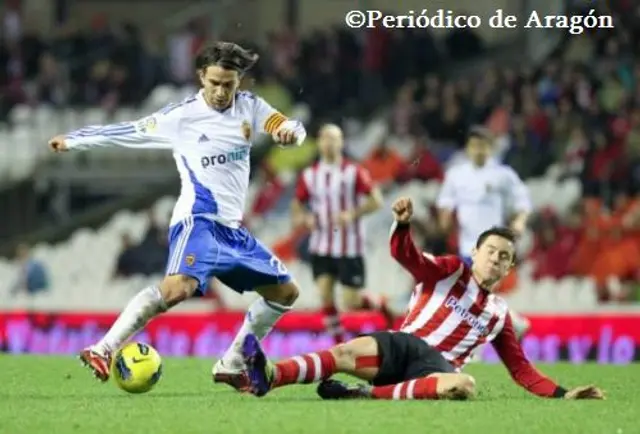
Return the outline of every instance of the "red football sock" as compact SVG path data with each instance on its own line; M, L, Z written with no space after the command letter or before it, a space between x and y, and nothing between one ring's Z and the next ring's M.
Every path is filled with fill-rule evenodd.
M275 377L273 387L278 387L290 384L304 384L316 382L330 377L336 373L336 361L333 355L330 351L323 351L316 353L312 353L295 357L276 363L275 368Z
M389 400L434 400L438 399L437 392L437 377L426 377L415 379L393 385L379 386L374 386L371 393L374 399Z
M329 334L334 338L335 344L339 344L344 342L344 331L341 325L339 313L336 308L334 304L330 306L325 306L322 310L325 317L325 325Z

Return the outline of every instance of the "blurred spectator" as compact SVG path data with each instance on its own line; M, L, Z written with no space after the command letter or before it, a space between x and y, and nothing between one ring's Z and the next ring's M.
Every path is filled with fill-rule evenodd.
M114 278L124 278L133 276L140 273L141 268L139 257L139 252L130 235L123 233L121 241L121 252L118 256Z
M405 160L401 157L399 153L395 150L385 141L381 145L374 149L370 155L362 162L362 167L368 171L373 181L383 190L388 189L399 177L406 164Z
M530 256L534 266L533 275L533 279L550 278L559 279L571 273L571 262L572 254L579 240L580 233L579 228L575 226L576 220L574 219L572 224L564 226L552 210L544 210L541 215L534 246Z
M504 162L513 168L521 177L525 178L537 177L543 175L549 164L553 161L551 153L543 145L543 143L539 136L529 129L525 121L522 117L515 117L512 121L512 130L509 136L509 148L504 158Z
M168 254L167 228L157 222L152 211L149 211L147 215L149 226L140 243L135 243L129 234L123 234L121 252L118 256L114 278L119 278L130 277L136 275L153 275L163 273L165 268Z
M251 206L250 210L245 216L244 223L247 227L251 227L252 220L258 216L265 215L275 207L285 190L285 184L278 178L277 173L270 168L266 162L259 168L258 173L254 181L260 186L259 190Z
M39 59L39 71L34 80L33 99L52 106L61 107L68 103L69 95L69 85L63 72L54 56L49 52L44 52Z
M293 107L293 103L291 95L285 86L280 83L275 76L269 74L253 89L255 92L267 101L276 109L286 115L290 115Z
M406 182L412 180L419 180L424 182L431 181L442 181L444 177L444 172L442 166L438 160L429 149L428 142L425 138L419 138L414 141L413 148L396 179L401 182Z
M44 265L39 261L31 256L29 245L21 244L17 249L16 255L20 267L19 272L19 276L12 290L12 295L16 295L20 292L26 292L29 296L49 289L49 278L48 273Z

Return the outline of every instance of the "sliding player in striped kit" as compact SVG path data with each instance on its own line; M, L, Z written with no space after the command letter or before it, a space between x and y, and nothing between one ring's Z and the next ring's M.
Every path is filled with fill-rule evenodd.
M383 331L360 337L325 351L298 356L274 364L268 361L256 336L247 335L243 350L253 395L262 396L277 388L293 384L320 382L317 393L324 399L370 399L393 400L436 399L464 399L472 397L476 390L474 377L462 372L474 348L485 342L492 342L512 377L521 386L539 397L573 399L602 399L603 392L593 385L567 390L543 375L529 362L516 338L506 302L493 292L512 267L515 259L514 235L509 228L493 228L481 233L472 252L471 266L457 256L434 257L417 249L410 234L410 221L414 209L410 199L402 197L392 205L395 218L390 237L391 255L411 274L417 283L410 302L407 316L399 331ZM337 373L351 374L371 384L349 385L329 378Z
M215 365L213 371L214 381L225 382L240 390L248 385L240 349L244 338L248 333L263 338L283 314L290 310L299 293L298 287L281 261L241 225L249 181L250 164L249 157L253 139L258 134L269 134L282 146L299 146L307 135L300 122L287 119L261 98L251 93L238 90L241 77L256 63L258 56L233 43L219 42L204 49L196 58L195 65L202 88L197 94L138 121L106 126L93 126L53 138L48 145L55 151L80 150L111 146L128 148L172 150L181 181L181 192L174 209L169 232L170 248L165 278L158 284L144 289L131 300L102 340L81 352L80 357L100 381L108 381L111 356L127 340L146 325L149 320L192 296L202 295L207 289L209 280L214 277L237 292L254 291L261 295L250 307L240 330L224 357Z

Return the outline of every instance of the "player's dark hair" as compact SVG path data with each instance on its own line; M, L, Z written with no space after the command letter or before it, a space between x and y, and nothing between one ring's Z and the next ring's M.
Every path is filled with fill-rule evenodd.
M467 139L468 140L472 138L476 138L492 143L494 142L494 136L492 132L487 128L479 125L475 125L470 128L468 132Z
M195 59L195 66L196 70L203 70L210 66L219 66L223 68L236 71L240 74L244 74L255 65L259 57L258 54L252 52L244 48L237 44L229 42L218 41L201 49Z
M501 227L495 226L481 233L478 238L476 242L476 248L480 248L487 238L493 235L503 238L509 241L514 244L516 243L517 237L514 231L507 227ZM517 261L516 260L516 256L514 252L513 262Z

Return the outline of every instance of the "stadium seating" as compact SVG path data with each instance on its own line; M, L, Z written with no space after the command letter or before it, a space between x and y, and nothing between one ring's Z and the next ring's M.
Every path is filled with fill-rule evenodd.
M147 230L148 220L145 212L134 213L125 210L118 213L105 225L96 231L85 229L78 230L65 242L55 246L39 245L34 248L34 255L43 261L50 271L53 283L52 290L32 297L9 298L8 303L14 307L28 307L47 306L52 309L68 309L79 308L101 310L117 309L140 288L158 281L161 276L139 277L115 281L111 278L119 251L121 235L126 232L137 242ZM567 277L560 280L543 279L536 282L531 279L531 265L526 263L519 269L519 287L509 298L513 307L522 311L583 311L597 306L595 286L589 279ZM406 301L407 292L411 285L411 278L389 257L386 237L370 236L368 250L369 254L368 279L371 291L386 294L401 308ZM536 179L528 182L536 207L551 207L559 213L566 213L566 204L574 202L580 194L580 188L571 180L556 182L552 179ZM297 305L301 309L312 309L319 305L312 283L310 271L305 264L296 261L287 265L304 290ZM413 196L417 203L433 202L440 186L434 182L428 183L410 182L388 196L388 200L401 195ZM269 219L269 225L256 230L258 236L269 244L286 235L290 227L286 218ZM159 223L167 225L175 199L169 196L157 201L152 211ZM15 264L0 261L0 294L6 293L15 278ZM387 233L391 217L386 213L379 213L368 219L369 234ZM240 296L231 291L221 291L221 297L229 307L244 308L252 298ZM186 304L185 309L209 309L210 307L197 302ZM417 208L418 215L426 211ZM256 194L253 186L251 195Z

